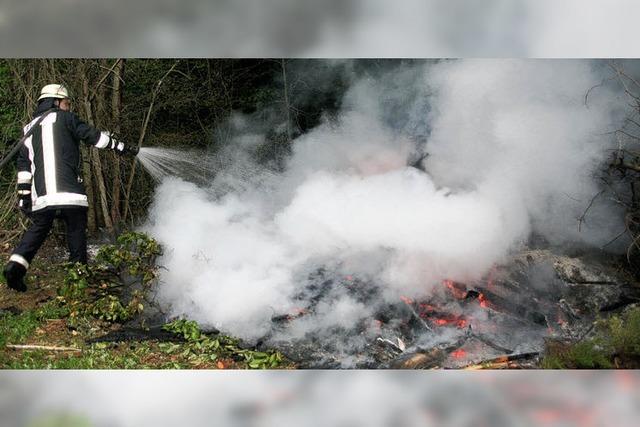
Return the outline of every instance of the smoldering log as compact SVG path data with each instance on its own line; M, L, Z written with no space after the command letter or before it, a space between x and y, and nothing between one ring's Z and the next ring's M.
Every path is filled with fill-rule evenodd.
M394 369L428 369L441 366L443 361L447 358L449 353L441 349L436 348L423 352L419 352L402 355L396 359L390 364L389 368Z
M428 349L420 349L414 352L402 354L391 362L388 367L392 369L429 369L441 366L451 353L461 347L466 343L470 336L469 334L466 334L453 343L445 344Z
M536 358L541 354L538 352L528 352L512 355L507 355L501 356L478 362L468 365L462 368L466 370L494 369L510 367L509 362L528 360Z

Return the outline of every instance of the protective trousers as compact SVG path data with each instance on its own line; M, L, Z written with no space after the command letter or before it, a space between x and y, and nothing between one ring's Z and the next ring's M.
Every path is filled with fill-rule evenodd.
M71 262L87 263L87 239L86 235L87 219L87 208L83 207L68 207L70 208L50 209L33 212L31 215L32 223L13 253L22 257L27 263L31 263L37 252L45 240L52 227L55 218L61 218L65 223L68 248L70 253L69 260Z

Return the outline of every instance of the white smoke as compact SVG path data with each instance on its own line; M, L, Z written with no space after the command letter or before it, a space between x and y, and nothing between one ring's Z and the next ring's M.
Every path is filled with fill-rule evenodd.
M238 154L239 163L218 172L209 189L176 179L166 179L158 189L147 229L164 247L161 297L171 305L172 315L183 315L249 340L261 337L271 329L270 317L300 308L299 294L311 276L323 268L336 278L349 274L383 287L381 297L397 302L399 295L423 296L444 279L467 281L480 278L494 264L525 243L533 230L555 243L602 244L612 237L620 213L603 202L594 204L579 234L577 220L599 190L594 175L611 141L605 134L617 126L616 92L605 86L592 89L585 104L585 94L603 80L599 68L587 61L498 61L448 61L427 65L412 74L402 70L374 81L368 79L355 84L347 95L341 119L324 124L293 142L293 153L283 174L268 173L254 165L249 177L246 156ZM366 305L335 289L333 302L317 307L316 313L301 320L290 332L302 336L307 330L330 332L371 316L376 307ZM426 173L408 166L419 138L426 138ZM394 116L405 118L399 129Z
M620 112L618 106L623 103L611 91L601 87L588 91L601 83L601 78L588 61L466 61L442 64L429 77L434 87L440 92L432 120L434 126L428 149L431 154L426 166L436 182L456 187L473 189L493 200L504 209L505 233L510 239L518 234L525 238L527 230L521 220L527 220L526 213L534 220L537 231L556 242L585 239L592 243L602 243L610 234L613 221L595 224L589 232L578 235L577 218L584 212L590 200L598 191L594 175L611 143L611 137L605 134L616 128ZM590 214L602 214L597 207Z

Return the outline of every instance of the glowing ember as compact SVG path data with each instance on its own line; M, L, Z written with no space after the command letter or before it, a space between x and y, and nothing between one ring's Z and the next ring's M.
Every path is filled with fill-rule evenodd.
M429 312L437 311L437 307L433 305L424 303L422 303L418 305L422 311Z
M467 290L465 285L458 283L448 279L444 280L443 279L443 284L450 290L453 296L457 299L464 299L467 294Z
M488 302L484 294L480 293L478 297L478 299L479 303L482 308L488 308Z
M400 298L404 303L408 305L412 305L413 304L413 300L412 299L405 296L400 296Z
M461 359L465 357L466 355L466 351L462 349L457 349L451 353L451 356L456 359Z
M454 326L458 328L465 328L468 324L467 320L458 316L452 315L448 317L431 318L430 320L436 325L439 326ZM429 317L425 316L424 317L429 319Z

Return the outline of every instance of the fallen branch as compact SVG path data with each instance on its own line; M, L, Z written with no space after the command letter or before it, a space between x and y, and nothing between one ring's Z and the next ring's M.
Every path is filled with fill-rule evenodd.
M44 346L46 345L20 345L6 344L6 348L10 349L19 350L35 350L58 351L66 351L81 352L82 350L78 348L72 347Z

